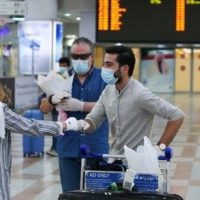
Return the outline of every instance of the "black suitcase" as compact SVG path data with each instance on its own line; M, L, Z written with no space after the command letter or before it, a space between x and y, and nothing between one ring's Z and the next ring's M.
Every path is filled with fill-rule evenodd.
M109 191L89 191L84 190L80 191L75 191L67 192L63 194L60 194L58 200L130 200L128 199L137 200L183 200L179 195L166 193L154 192L133 192Z

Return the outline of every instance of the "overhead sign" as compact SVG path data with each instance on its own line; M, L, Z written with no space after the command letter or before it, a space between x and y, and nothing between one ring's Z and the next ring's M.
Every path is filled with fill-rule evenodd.
M199 26L200 16L200 0L131 0L96 0L97 9L96 16L97 21L96 26L96 42L117 42L140 43L155 43L159 42L174 43L191 43L200 42L200 30Z
M0 15L13 15L24 16L27 12L27 6L26 2L18 1L0 1Z

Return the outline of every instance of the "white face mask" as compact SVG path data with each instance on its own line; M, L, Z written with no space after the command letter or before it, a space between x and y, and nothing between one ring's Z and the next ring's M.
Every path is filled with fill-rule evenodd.
M76 73L79 75L83 75L87 73L90 69L89 64L89 60L72 60L72 65L75 72Z
M114 75L114 71L111 69L107 69L109 68L102 67L101 74L101 76L105 83L110 84L115 84L117 82L118 78L115 78Z

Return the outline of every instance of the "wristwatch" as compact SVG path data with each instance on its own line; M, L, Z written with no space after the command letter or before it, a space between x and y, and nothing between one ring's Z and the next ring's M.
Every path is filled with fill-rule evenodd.
M161 143L157 146L159 146L160 150L164 151L166 148L166 144L162 143Z

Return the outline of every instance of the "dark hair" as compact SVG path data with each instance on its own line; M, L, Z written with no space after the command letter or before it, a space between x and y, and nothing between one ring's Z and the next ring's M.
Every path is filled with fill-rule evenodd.
M61 63L66 63L68 67L69 65L70 67L70 59L66 57L61 57L58 62Z
M89 52L93 54L94 52L94 45L92 41L87 38L83 37L78 37L80 38L75 39L73 43L72 42L72 47L74 44L78 44L83 43L88 44L89 48L90 46L90 51L92 52Z
M106 53L111 54L117 54L117 61L118 61L120 66L124 65L128 65L129 66L129 70L128 72L129 76L132 76L134 70L135 62L135 56L131 48L126 46L121 46L121 45L119 46L115 46L107 47L105 50Z

